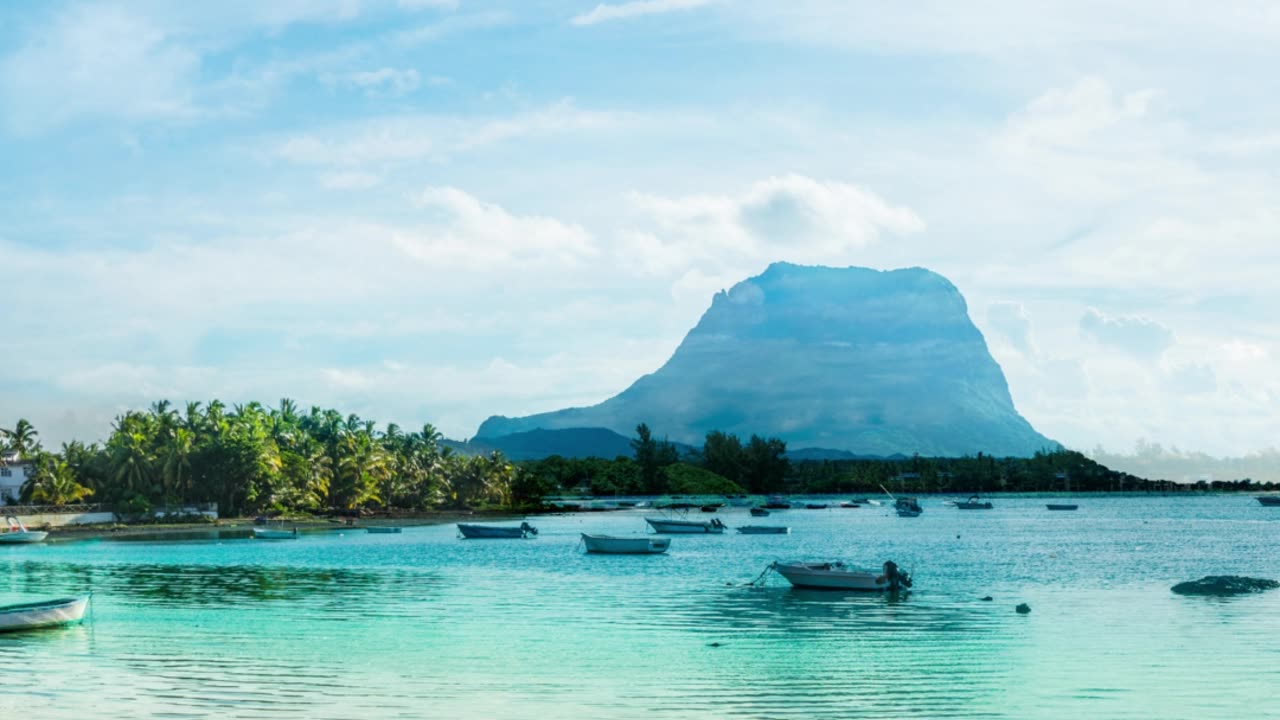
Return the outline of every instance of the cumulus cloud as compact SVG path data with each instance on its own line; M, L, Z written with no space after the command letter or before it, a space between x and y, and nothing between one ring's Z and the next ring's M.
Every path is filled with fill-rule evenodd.
M987 311L987 318L989 326L1000 334L1012 347L1025 354L1035 354L1035 349L1031 334L1031 322L1029 314L1021 302L1007 301L999 301L991 304Z
M1166 372L1166 383L1173 391L1185 394L1202 394L1215 392L1218 388L1218 384L1216 374L1210 365L1199 363L1174 364Z
M321 78L326 84L359 90L372 97L386 96L399 97L415 91L423 83L416 69L400 69L384 67L375 70L357 71L340 74L327 74Z
M599 4L590 11L573 17L571 23L577 26L587 26L609 21L629 19L649 15L654 15L698 8L711 4L714 0L633 0L629 2L610 4L605 3Z
M1150 359L1157 358L1175 343L1175 337L1171 330L1155 320L1138 316L1114 316L1108 315L1094 308L1089 308L1081 318L1079 326L1082 333L1103 345L1122 350L1139 358Z

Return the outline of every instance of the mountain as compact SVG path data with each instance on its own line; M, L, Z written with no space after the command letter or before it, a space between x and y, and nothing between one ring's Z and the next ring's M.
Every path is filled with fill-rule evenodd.
M647 423L657 436L698 446L709 430L781 437L792 447L822 448L866 455L954 456L981 453L1024 457L1057 444L1035 431L1015 409L1003 374L970 318L962 294L946 278L922 268L879 271L863 268L808 267L776 262L763 273L716 295L711 305L665 365L601 404L516 418L489 417L477 431L478 441L541 429L606 428L629 437L640 422Z

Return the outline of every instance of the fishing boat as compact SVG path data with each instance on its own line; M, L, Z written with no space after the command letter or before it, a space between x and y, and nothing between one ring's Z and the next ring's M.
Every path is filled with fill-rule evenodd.
M766 502L761 506L767 509L787 509L791 508L791 504L785 500L782 496L776 495L767 496Z
M27 529L20 519L13 515L9 515L5 518L7 526L4 533L0 533L0 543L6 543L17 544L42 542L48 537L48 531L34 531Z
M767 517L770 515L770 511L764 508L760 507L755 507L750 509L750 515L754 517Z
M717 518L709 521L683 520L675 519L645 517L646 521L656 533L677 534L720 534L724 532L726 526Z
M89 595L45 601L15 604L0 606L0 632L10 632L59 626L81 622L90 599Z
M1050 503L1046 505L1048 510L1053 511L1074 511L1078 509L1078 504L1058 504Z
M899 517L917 517L923 512L917 500L913 497L901 497L895 499L895 509Z
M788 526L763 526L749 525L747 526L741 526L737 528L737 532L741 534L750 535L780 534L788 534L790 531Z
M1256 496L1257 501L1264 506L1280 506L1280 496Z
M892 561L885 562L881 571L855 567L837 561L833 562L777 562L770 567L797 588L876 592L905 590L912 586L910 575L900 571Z
M296 539L298 536L298 531L296 527L291 530L272 528L255 527L251 530L253 539L272 540L279 540Z
M402 532L402 528L397 526L369 526L366 531L370 534L399 534Z
M538 535L537 529L526 522L522 522L518 527L468 524L458 523L457 527L461 536L467 539L520 539Z
M612 554L659 554L664 553L670 548L671 538L650 536L632 537L619 537L604 535L593 535L582 533L582 540L587 553Z
M972 495L965 501L958 501L954 503L956 508L962 510L986 510L993 509L993 505L989 502L981 501L978 495Z

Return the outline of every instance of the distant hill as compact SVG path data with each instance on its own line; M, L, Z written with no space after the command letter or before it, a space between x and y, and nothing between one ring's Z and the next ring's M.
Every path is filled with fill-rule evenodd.
M557 430L538 429L492 438L477 438L468 442L448 441L444 443L465 454L487 454L497 450L512 460L534 460L556 455L568 458L598 457L608 459L620 456L632 457L631 439L606 428L570 428ZM677 450L683 455L694 448L677 443Z
M539 430L608 428L626 439L642 421L658 435L698 447L709 430L781 437L793 448L823 448L860 455L956 456L981 453L1022 457L1058 445L1036 431L1014 408L1003 373L968 315L966 302L946 278L921 268L880 271L862 268L809 267L779 263L715 296L710 307L664 366L597 406L567 409L519 418L491 417L478 428L475 442L494 443L503 438Z

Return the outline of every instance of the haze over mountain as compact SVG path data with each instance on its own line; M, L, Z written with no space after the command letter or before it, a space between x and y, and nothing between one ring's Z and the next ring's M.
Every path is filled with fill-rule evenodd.
M476 438L495 438L539 429L606 428L628 436L641 421L671 440L698 445L709 430L777 436L787 441L791 449L814 447L876 455L911 454L950 456L979 453L1024 456L1057 444L1037 432L1015 409L1003 374L969 315L963 296L946 278L922 268L879 271L863 268L808 267L775 262L764 272L715 295L710 307L664 366L601 404L516 418L490 417L478 429Z

